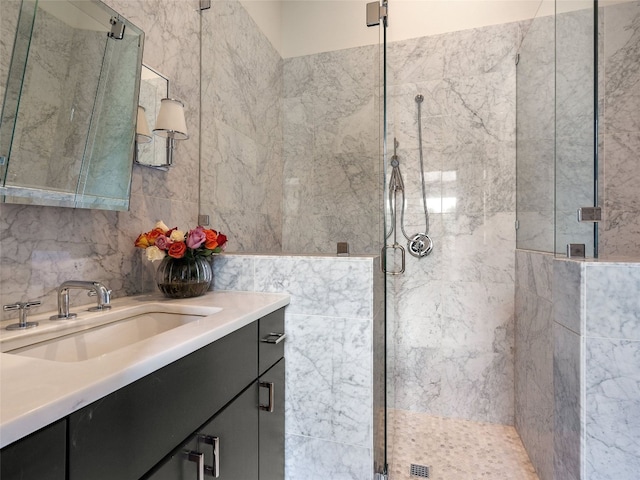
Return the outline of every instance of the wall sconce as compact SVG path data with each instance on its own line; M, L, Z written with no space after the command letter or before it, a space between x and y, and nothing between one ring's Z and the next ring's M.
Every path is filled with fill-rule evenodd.
M146 117L146 112L145 108L139 105L137 112L136 135L136 144L145 144L151 142L153 138L150 130L148 124Z
M153 133L158 136L167 138L167 164L172 166L173 153L175 149L175 140L184 140L189 138L187 131L184 113L184 104L179 100L167 98L161 100L160 108Z

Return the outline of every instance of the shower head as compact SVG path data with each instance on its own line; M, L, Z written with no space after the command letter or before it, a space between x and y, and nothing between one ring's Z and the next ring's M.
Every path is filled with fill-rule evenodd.
M417 94L415 98L416 103L422 103L424 99L423 95L421 94Z

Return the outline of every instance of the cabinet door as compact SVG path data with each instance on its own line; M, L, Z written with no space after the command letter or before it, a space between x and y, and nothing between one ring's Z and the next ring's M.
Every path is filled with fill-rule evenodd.
M258 399L257 385L255 382L215 416L212 420L202 427L181 447L144 478L148 480L205 480L201 476L218 478L224 480L258 480L258 411L256 407ZM203 462L204 468L198 466L198 461ZM217 459L213 454L217 449Z
M206 425L198 432L201 437L213 437L218 439L219 459L217 466L218 478L224 480L258 480L258 411L257 407L258 399L258 387L255 381L251 386L213 418L211 422ZM215 464L212 448L205 448L205 463L211 467Z
M270 369L260 377L260 402L259 425L259 436L260 440L259 451L260 480L284 480L284 428L285 410L284 406L285 384L285 361L283 357ZM268 391L271 387L273 394Z
M65 480L66 476L66 420L61 420L39 431L4 448L0 452L0 479L5 480Z

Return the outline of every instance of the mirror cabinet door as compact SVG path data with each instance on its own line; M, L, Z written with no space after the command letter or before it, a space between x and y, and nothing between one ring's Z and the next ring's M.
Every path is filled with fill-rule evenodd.
M128 210L132 166L130 158L133 150L144 33L98 0L79 2L63 0L23 0L16 15L13 1L0 3L3 27L17 32L8 67L6 56L0 60L6 94L0 127L0 192L4 202L117 210Z

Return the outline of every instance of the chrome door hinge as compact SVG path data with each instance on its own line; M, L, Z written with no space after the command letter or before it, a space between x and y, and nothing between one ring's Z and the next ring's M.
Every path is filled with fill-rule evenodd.
M112 17L110 20L111 26L111 30L108 34L108 37L118 40L122 40L124 38L125 24L120 20L116 17Z
M583 207L579 208L577 212L578 218L578 222L600 222L602 219L602 208L597 206L592 207Z
M516 53L515 58L515 65L517 66L519 64L520 58L520 54L518 53Z
M514 224L515 228L515 230L518 230L519 228L519 220L515 220Z
M388 14L388 9L387 2L383 1L381 5L378 1L374 1L366 4L366 23L367 27L376 26L380 24L380 20L383 20L384 26L388 26L387 18Z

